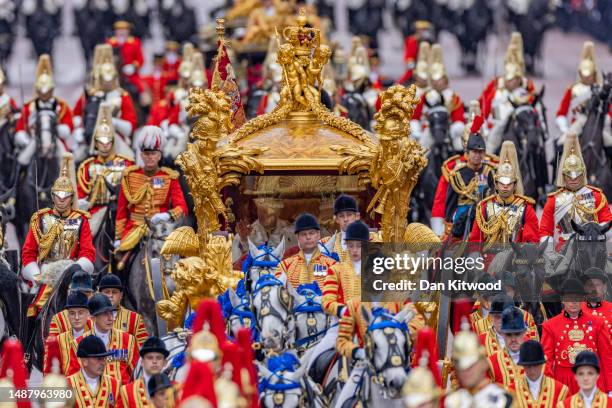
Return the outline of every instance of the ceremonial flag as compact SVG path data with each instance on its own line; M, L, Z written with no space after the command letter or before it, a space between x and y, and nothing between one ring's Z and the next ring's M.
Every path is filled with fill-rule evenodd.
M237 129L246 122L245 112L241 100L240 91L236 82L235 74L227 51L227 45L224 38L224 19L217 19L218 51L213 63L213 71L210 89L214 91L222 91L231 99L232 119L232 131Z

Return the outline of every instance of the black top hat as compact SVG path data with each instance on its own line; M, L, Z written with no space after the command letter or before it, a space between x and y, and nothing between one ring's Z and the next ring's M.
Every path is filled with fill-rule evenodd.
M543 349L542 345L538 341L534 340L528 340L521 345L519 353L519 360L517 364L523 366L530 366L544 364L546 360Z
M526 331L527 327L525 323L523 312L519 308L513 307L507 309L503 311L502 315L502 319L501 332L505 334L518 333Z
M109 298L105 295L100 293L96 293L89 299L88 306L91 315L94 316L110 311L114 311L115 309L112 304Z
M598 279L605 283L609 282L608 281L608 277L602 269L595 267L589 267L582 275L582 282L585 283L590 279Z
M79 308L83 308L88 309L88 300L87 295L80 291L74 291L69 294L64 309Z
M571 278L564 281L560 289L560 293L562 297L569 296L574 296L579 298L585 296L585 290L583 284L579 280L574 278Z
M584 366L591 366L595 368L599 374L600 368L599 361L597 356L593 351L586 350L579 353L576 357L575 362L571 370L575 373L579 367Z
M152 398L156 392L165 390L171 387L172 385L169 378L164 372L157 374L153 375L149 380L147 385L149 394Z
M467 147L466 145L467 150L485 150L486 148L485 141L483 137L483 136L478 133L470 133L469 138L468 136Z
M348 195L342 194L335 199L334 206L334 215L336 215L340 212L344 211L359 212L356 199Z
M121 281L119 277L118 276L111 273L107 274L102 277L98 286L98 290L100 291L104 289L111 288L119 289L119 290L123 291L123 286Z
M497 294L492 300L491 305L489 313L493 315L497 314L501 315L505 310L511 307L514 307L514 303L511 297L504 293Z
M84 291L89 292L93 291L92 277L88 272L83 271L81 267L77 265L74 265L70 268L75 267L75 272L72 276L71 283L69 289L73 291Z
M365 241L365 242L369 241L369 228L364 222L360 221L355 221L347 226L345 237L345 240Z
M98 357L105 357L110 355L113 351L107 351L103 341L98 337L94 335L89 335L81 340L78 345L77 352L77 357L81 358Z
M166 347L164 342L159 338L155 336L150 336L144 343L139 352L140 356L144 357L145 354L155 352L163 354L166 359L170 353L169 352Z
M309 213L301 213L297 218L295 222L295 227L294 232L297 233L301 232L301 231L313 229L320 230L320 227L317 218L313 215Z

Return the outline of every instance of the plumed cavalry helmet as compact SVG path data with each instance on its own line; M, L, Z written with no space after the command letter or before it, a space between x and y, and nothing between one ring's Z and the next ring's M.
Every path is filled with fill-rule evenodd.
M165 137L162 129L156 126L149 126L151 125L142 127L140 135L140 147L139 145L141 151L163 151L165 141Z
M73 155L70 153L65 153L62 159L60 174L52 186L51 192L61 198L64 198L72 195L74 200L76 189L76 180L75 176Z
M201 52L194 52L192 59L192 70L190 80L190 86L202 88L208 88L208 83L205 71L204 57Z
M467 150L467 141L468 141L474 119L476 117L481 115L480 104L478 100L473 100L469 102L468 113L468 119L462 136L463 146L464 150Z
M51 59L48 54L44 54L39 57L37 68L36 70L35 83L35 87L36 91L42 93L46 93L54 89L55 86L53 78L53 72L52 68Z
M419 46L417 60L416 65L414 71L414 75L423 81L427 81L429 78L429 64L431 47L429 42L425 41L420 41Z
M97 118L90 147L90 153L94 153L96 149L95 142L99 142L103 144L113 143L113 147L112 150L114 151L115 130L112 121L112 106L106 102L102 102L99 107Z
M525 74L525 69L523 40L521 34L517 32L513 32L507 49L504 64L504 79L508 81L518 77L523 77Z
M92 73L93 87L95 90L99 90L102 82L114 81L114 86L119 87L119 78L116 66L114 61L113 50L110 44L100 44L95 47L92 69Z
M577 135L569 133L566 137L562 157L558 169L556 183L558 187L566 187L564 181L563 176L566 175L573 179L579 177L581 178L583 186L587 183L586 168L582 155L579 141Z
M586 41L583 45L580 58L580 62L578 68L578 73L584 77L588 77L595 73L599 76L597 65L595 59L595 52L594 43L591 41Z
M434 44L431 48L430 58L429 63L429 67L430 77L432 81L436 81L446 76L447 72L444 64L442 48L440 44Z
M466 150L479 150L483 151L487 148L483 137L480 132L480 130L484 122L484 118L480 115L473 118L472 124L470 128L470 133L466 145Z
M516 183L514 193L522 195L523 193L523 188L522 179L518 162L518 158L515 145L512 141L505 141L502 145L500 153L500 163L495 175L495 181L504 184Z
M182 58L178 68L179 76L184 79L189 79L192 73L192 60L194 52L194 48L193 44L189 43L184 43L182 51Z

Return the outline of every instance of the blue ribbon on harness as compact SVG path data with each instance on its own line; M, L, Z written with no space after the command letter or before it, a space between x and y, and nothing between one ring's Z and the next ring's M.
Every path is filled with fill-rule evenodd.
M297 292L298 294L306 298L304 302L293 308L293 314L302 313L312 313L323 312L321 304L317 302L315 302L314 298L323 295L316 281L311 283L304 284L298 285Z
M269 377L262 380L259 385L259 391L262 392L266 390L279 391L285 391L291 389L300 388L301 386L299 382L289 381L282 377L281 373L285 371L294 372L299 367L301 363L293 353L285 352L277 356L272 357L268 360L267 367L272 373ZM271 383L270 381L272 377L276 377L283 382L277 383Z
M263 269L268 269L275 268L281 260L273 254L274 248L265 245L261 245L257 248L264 251L262 254L258 255L254 258L252 256L249 252L242 264L242 270L245 275L251 267L259 267ZM267 255L274 260L271 261L261 260Z
M319 240L318 245L319 249L322 254L328 257L333 259L337 262L340 262L340 258L338 253L336 252L329 251L327 247L322 243Z
M284 286L283 282L272 274L266 274L260 276L256 283L253 291L252 296L254 296L262 289L267 286Z
M176 355L173 358L171 363L172 367L177 369L183 366L185 362L185 351L181 351Z
M383 319L368 326L367 331L370 332L376 330L388 328L394 328L399 329L403 331L408 331L407 323L403 322L399 322L387 309L381 307L377 307L372 309L373 320L375 321L379 317Z

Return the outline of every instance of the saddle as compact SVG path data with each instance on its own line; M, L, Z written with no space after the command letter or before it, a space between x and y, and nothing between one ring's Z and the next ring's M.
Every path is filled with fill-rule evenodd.
M309 370L308 374L311 378L314 381L318 384L323 384L328 371L333 365L339 357L339 355L336 350L332 348L327 350L315 357L315 359Z

